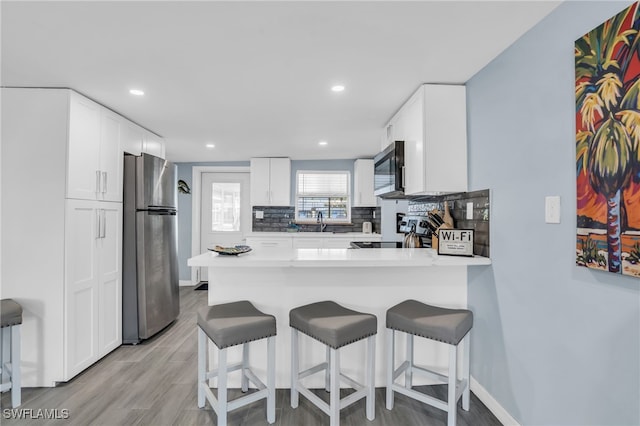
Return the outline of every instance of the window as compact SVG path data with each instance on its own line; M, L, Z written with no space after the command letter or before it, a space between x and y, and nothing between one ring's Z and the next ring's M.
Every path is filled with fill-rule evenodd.
M230 183L222 182L214 182L212 185L212 216L211 231L216 232L236 232L240 230L240 188L241 184L234 182Z
M349 171L297 171L296 178L295 217L297 221L316 222L318 217L318 213L322 212L323 220L327 223L350 222L350 175Z

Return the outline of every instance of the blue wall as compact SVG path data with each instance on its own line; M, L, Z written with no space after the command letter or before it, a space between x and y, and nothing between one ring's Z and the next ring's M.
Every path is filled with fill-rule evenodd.
M565 2L467 83L470 191L491 187L491 247L492 267L469 268L469 304L475 315L472 343L471 375L522 425L639 425L640 419L640 279L620 276L575 266L576 191L575 186L575 144L574 41L626 7L630 2L572 2ZM548 195L560 195L562 202L561 224L544 224L544 197Z

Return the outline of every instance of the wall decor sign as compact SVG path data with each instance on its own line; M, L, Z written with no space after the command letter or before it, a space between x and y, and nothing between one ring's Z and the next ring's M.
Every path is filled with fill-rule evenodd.
M576 264L590 268L640 277L640 112L639 108L640 80L640 19L638 15L639 3L635 3L575 41L576 149L577 221Z
M474 231L470 229L444 229L440 228L438 232L438 246L437 251L439 255L473 256Z

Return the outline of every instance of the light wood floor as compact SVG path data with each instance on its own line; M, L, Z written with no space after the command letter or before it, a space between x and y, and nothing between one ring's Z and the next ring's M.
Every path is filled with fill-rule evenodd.
M34 416L38 409L67 409L69 414L69 419L47 420L40 419L26 420L8 419L6 409L10 408L10 392L3 394L1 400L0 424L5 425L155 425L216 425L216 415L208 404L205 409L198 409L196 402L196 309L207 304L207 291L193 291L193 287L180 287L181 314L175 323L159 335L137 346L122 346L72 380L53 388L24 388L22 394L23 403L20 409L32 409ZM381 426L446 425L447 413L396 394L394 410L389 411L384 407L385 393L383 388L376 389L376 419L370 423L365 416L364 399L341 411L341 424L346 426L361 425ZM295 410L290 407L288 390L278 389L276 405L276 425L299 426L328 425L327 416L301 396L299 407ZM458 409L458 426L482 426L500 425L499 421L472 393L470 412ZM229 414L229 425L267 425L264 399ZM421 387L427 393L446 400L446 386ZM317 395L329 400L323 389ZM230 397L236 397L238 392L230 392Z

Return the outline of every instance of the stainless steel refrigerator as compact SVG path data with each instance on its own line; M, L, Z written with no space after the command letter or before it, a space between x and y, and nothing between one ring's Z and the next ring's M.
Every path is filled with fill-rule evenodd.
M123 343L137 343L154 335L172 323L179 315L179 289L177 250L177 188L176 165L155 156L144 153L140 156L125 155L124 161L123 246Z

